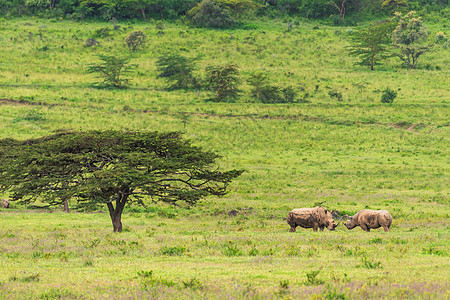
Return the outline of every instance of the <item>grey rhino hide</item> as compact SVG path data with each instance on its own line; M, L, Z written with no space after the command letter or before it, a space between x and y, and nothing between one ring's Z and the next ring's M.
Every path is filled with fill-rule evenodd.
M359 226L365 231L370 232L370 229L375 229L383 227L384 231L388 232L392 223L392 217L387 210L377 210L379 211L364 209L355 214L353 217L348 217L348 221L345 225L348 229L352 229Z
M319 227L322 232L326 226L330 230L334 230L337 224L335 224L333 219L331 213L322 207L315 207L313 208L305 208L293 209L288 215L287 222L290 226L290 232L295 232L297 226L304 228L313 228L314 231L318 231Z
M1 199L0 206L4 208L9 208L10 205L8 200L6 199Z

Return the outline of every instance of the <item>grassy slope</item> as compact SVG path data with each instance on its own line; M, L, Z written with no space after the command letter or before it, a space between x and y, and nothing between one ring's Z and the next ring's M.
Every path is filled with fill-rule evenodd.
M112 236L107 214L0 214L2 225L0 231L3 266L0 277L1 295L21 295L25 290L30 297L82 296L90 298L112 295L146 295L162 297L232 297L293 296L327 297L335 293L357 298L401 297L413 292L421 298L448 296L448 211L448 120L449 50L440 48L424 56L417 70L407 72L394 58L374 71L353 66L355 59L346 55L348 29L322 26L317 30L313 24L303 23L286 33L284 24L274 22L260 23L257 31L217 31L167 24L161 36L154 24L120 24L123 30L108 38L97 38L103 45L95 49L84 47L84 41L93 36L95 29L112 26L104 23L78 23L19 19L0 23L0 50L3 55L0 72L0 137L23 138L44 135L60 128L84 129L101 128L164 130L182 130L199 145L224 155L221 164L226 168L243 168L248 171L233 184L231 193L224 199L211 199L193 209L175 211L164 207L125 213L124 224L128 232ZM199 75L206 66L234 62L241 68L243 92L237 104L206 103L207 91L166 92L163 81L156 79L155 60L169 49L181 51L190 57L199 56ZM327 207L353 213L365 207L389 209L394 217L394 229L388 234L378 231L367 234L358 229L347 231L341 225L336 232L315 233L305 230L290 235L283 219L293 207L311 206L324 201ZM96 61L95 53L128 53L122 42L128 33L139 28L151 37L148 46L132 59L140 66L130 90L93 89L94 76L85 74L86 65ZM245 80L250 72L266 70L276 84L295 86L300 94L310 93L310 103L291 105L267 105L252 103ZM381 91L387 87L401 89L393 105L380 104ZM318 278L331 286L305 284L307 273L322 268ZM328 91L340 91L344 97L342 103L330 98ZM238 217L229 217L226 212L232 209L240 210ZM432 33L443 30L441 25L430 25ZM153 278L143 275L142 271L153 270ZM286 290L281 283L287 280L290 288ZM196 289L196 279L205 287ZM5 99L29 101L17 103Z

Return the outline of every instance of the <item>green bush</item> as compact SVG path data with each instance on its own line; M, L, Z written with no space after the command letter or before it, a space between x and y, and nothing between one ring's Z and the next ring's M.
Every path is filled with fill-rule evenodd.
M317 270L313 270L310 272L306 272L306 274L307 280L303 283L306 285L319 285L324 283L324 281L318 278L317 277L321 270L321 269Z
M222 253L225 255L230 257L231 256L239 256L243 255L243 253L241 249L230 241L229 243L225 244Z
M167 246L163 246L160 251L160 252L162 255L175 256L179 256L187 252L187 248L183 246L172 246L174 247Z
M103 28L99 28L94 31L93 36L95 38L104 38L111 37L113 34L113 30L111 28L107 27L101 27Z
M267 74L263 73L256 73L251 75L247 81L251 87L251 95L262 103L292 103L297 102L297 92L291 87L285 87L283 88L273 85L269 82L269 78Z
M147 42L147 38L146 34L139 30L140 31L135 31L131 33L126 37L125 42L128 48L132 50L133 51L135 51Z
M334 91L329 91L328 93L331 98L336 98L338 102L339 101L343 101L343 97L342 93L332 90Z
M397 92L388 88L386 88L383 92L381 99L381 102L384 103L393 103L394 100L397 96Z

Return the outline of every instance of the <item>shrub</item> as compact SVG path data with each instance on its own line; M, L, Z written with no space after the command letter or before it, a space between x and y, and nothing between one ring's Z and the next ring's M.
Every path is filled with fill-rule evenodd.
M249 251L248 255L251 256L255 256L259 255L259 251L254 245L250 251Z
M435 35L435 43L438 44L442 44L442 45L448 42L448 39L446 35L441 31L439 32Z
M373 269L382 268L381 262L379 261L372 261L368 260L366 256L363 256L362 259L363 266L367 268L368 269Z
M187 248L183 246L172 246L174 247L167 246L163 246L160 251L160 252L162 255L175 256L179 256L187 252Z
M320 279L317 278L318 274L320 273L321 269L317 270L314 270L310 272L306 272L306 274L307 280L303 283L306 285L319 285L324 283L324 281Z
M93 36L95 38L104 38L109 37L113 35L113 30L111 28L107 27L101 27L103 28L99 28L94 31Z
M446 252L444 250L436 249L436 246L434 245L428 245L430 246L423 247L421 253L424 254L433 255L442 256L446 255Z
M324 292L323 293L323 297L324 295L325 299L340 300L345 300L346 298L346 297L345 293L340 292L339 290L329 284L327 284L327 286Z
M280 87L270 84L268 75L264 73L256 73L251 75L247 82L252 86L251 91L251 95L262 103L292 103L297 102L297 94L295 90L291 87L280 88Z
M87 39L85 42L85 46L88 47L99 46L100 44L97 40L93 39Z
M381 99L381 102L384 103L393 103L394 100L397 96L397 92L394 91L388 88L386 88L383 92Z
M296 101L297 99L297 92L291 87L284 87L286 88L282 88L281 91L282 97L285 103L292 103Z
M36 273L38 274L32 274L28 275L18 276L14 275L9 278L9 281L14 282L26 282L24 283L32 282L36 282L40 281L40 274Z
M177 284L171 280L165 279L161 277L155 277L153 273L153 270L147 271L142 270L137 272L138 278L140 279L140 283L143 289L149 289L150 287L159 286L173 287Z
M34 110L29 112L25 115L20 117L13 118L12 123L16 123L22 121L31 121L29 122L38 121L44 121L46 120L46 116L41 112L36 110Z
M289 289L289 280L283 280L281 281L280 282L280 289L285 289L285 290Z
M367 242L370 244L382 244L383 242L384 241L380 238L374 238L370 240Z
M183 281L183 284L184 288L190 288L194 290L201 289L199 290L203 289L203 285L200 280L199 280L195 277L192 278L186 281Z
M329 91L328 93L331 98L335 98L338 100L336 101L341 101L343 100L343 96L342 93L332 90L334 91Z
M227 256L240 256L243 254L241 249L239 249L237 245L236 245L231 242L224 245L223 254Z
M125 40L127 47L133 51L135 51L147 42L147 36L141 31L134 31L128 35Z
M164 78L172 84L167 88L171 90L184 89L188 89L198 87L198 82L193 73L195 69L195 58L187 58L179 54L170 54L161 56L156 63L157 65L158 72L160 72L157 77L160 78Z

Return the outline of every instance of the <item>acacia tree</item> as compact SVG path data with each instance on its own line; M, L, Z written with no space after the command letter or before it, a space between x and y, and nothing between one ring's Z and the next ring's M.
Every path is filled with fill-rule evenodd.
M103 79L103 85L108 86L119 88L125 88L129 83L129 79L124 76L131 73L137 66L136 64L130 64L130 57L120 57L112 55L99 55L100 60L102 61L101 63L93 64L88 65L87 70L88 73L96 73L98 78Z
M127 203L134 202L143 206L145 200L161 201L175 205L183 203L194 205L201 199L209 195L222 196L227 193L227 188L231 181L242 173L242 170L219 171L215 164L218 155L212 152L204 151L192 145L190 141L183 139L178 132L161 133L153 132L90 131L86 132L64 132L41 138L19 141L8 139L0 140L0 190L11 194L11 200L23 203L30 203L38 199L49 204L57 204L66 198L76 199L80 208L90 209L102 204L107 206L115 232L122 232L121 215Z
M234 64L229 63L223 66L209 67L206 68L207 74L207 84L210 89L214 91L215 95L213 99L216 102L220 102L224 101L228 99L233 100L237 98L240 90L236 87L239 82L239 71L238 67Z
M426 27L420 17L415 17L416 11L412 11L405 15L396 11L394 19L399 23L392 34L393 42L393 46L398 49L397 56L406 64L409 69L414 69L418 61L419 57L430 49L429 45L427 44L428 32Z
M395 22L384 21L365 28L361 28L351 35L350 40L351 46L348 48L351 55L357 56L361 59L357 64L364 66L370 66L371 70L374 70L374 65L377 65L382 60L390 56L388 52L388 47L391 43L391 33L395 26Z
M164 78L171 83L168 89L171 90L184 89L188 89L198 87L198 81L194 75L195 67L195 62L196 58L188 58L183 56L179 54L168 54L159 57L158 61L156 63L157 67L157 71L160 72L157 76L159 78Z

